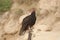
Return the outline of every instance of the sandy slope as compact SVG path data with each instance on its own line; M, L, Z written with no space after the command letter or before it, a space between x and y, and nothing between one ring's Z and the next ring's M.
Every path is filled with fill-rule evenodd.
M21 27L21 23L24 17L27 17L25 16L30 15L28 9L29 9L33 7L37 8L36 9L36 15L37 13L36 17L37 15L37 20L34 26L33 25L34 28L32 32L32 40L60 40L60 0L41 0L36 2L29 6L30 5L25 4L19 5L16 0L13 0L14 2L10 11L7 12L0 17L0 40L27 40L28 36L28 31L24 34L26 35L20 36L19 37L19 32ZM18 14L17 13L20 8L23 12L20 12L20 15Z

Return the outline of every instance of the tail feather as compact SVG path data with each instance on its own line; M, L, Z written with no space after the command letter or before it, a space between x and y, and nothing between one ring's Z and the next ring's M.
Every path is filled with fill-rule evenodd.
M19 35L22 35L23 34L23 30L21 29L19 33Z
M26 31L28 28L26 24L25 26L23 25L19 33L19 35L23 35Z
M20 30L19 35L23 35L23 34L25 30L23 29L25 29L22 25L22 28Z

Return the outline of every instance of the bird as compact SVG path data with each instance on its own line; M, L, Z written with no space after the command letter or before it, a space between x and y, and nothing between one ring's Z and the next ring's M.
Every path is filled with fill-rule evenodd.
M36 15L35 8L33 8L29 11L31 11L31 14L25 17L22 22L22 26L20 30L19 35L21 35L25 32L27 31L25 30L29 30L29 27L31 29L35 23L36 21Z

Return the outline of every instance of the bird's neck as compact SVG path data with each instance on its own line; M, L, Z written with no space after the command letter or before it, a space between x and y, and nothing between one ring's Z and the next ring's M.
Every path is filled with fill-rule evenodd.
M34 10L31 14L31 15L35 16L35 12Z

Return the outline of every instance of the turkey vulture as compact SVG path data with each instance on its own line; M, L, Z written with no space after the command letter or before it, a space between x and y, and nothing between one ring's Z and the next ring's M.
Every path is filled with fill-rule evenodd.
M22 35L24 31L25 33L26 31L27 30L30 28L30 30L32 26L33 28L33 24L34 25L36 21L36 17L35 10L36 9L32 8L31 13L30 15L24 18L22 22L22 26L20 30L19 35Z

